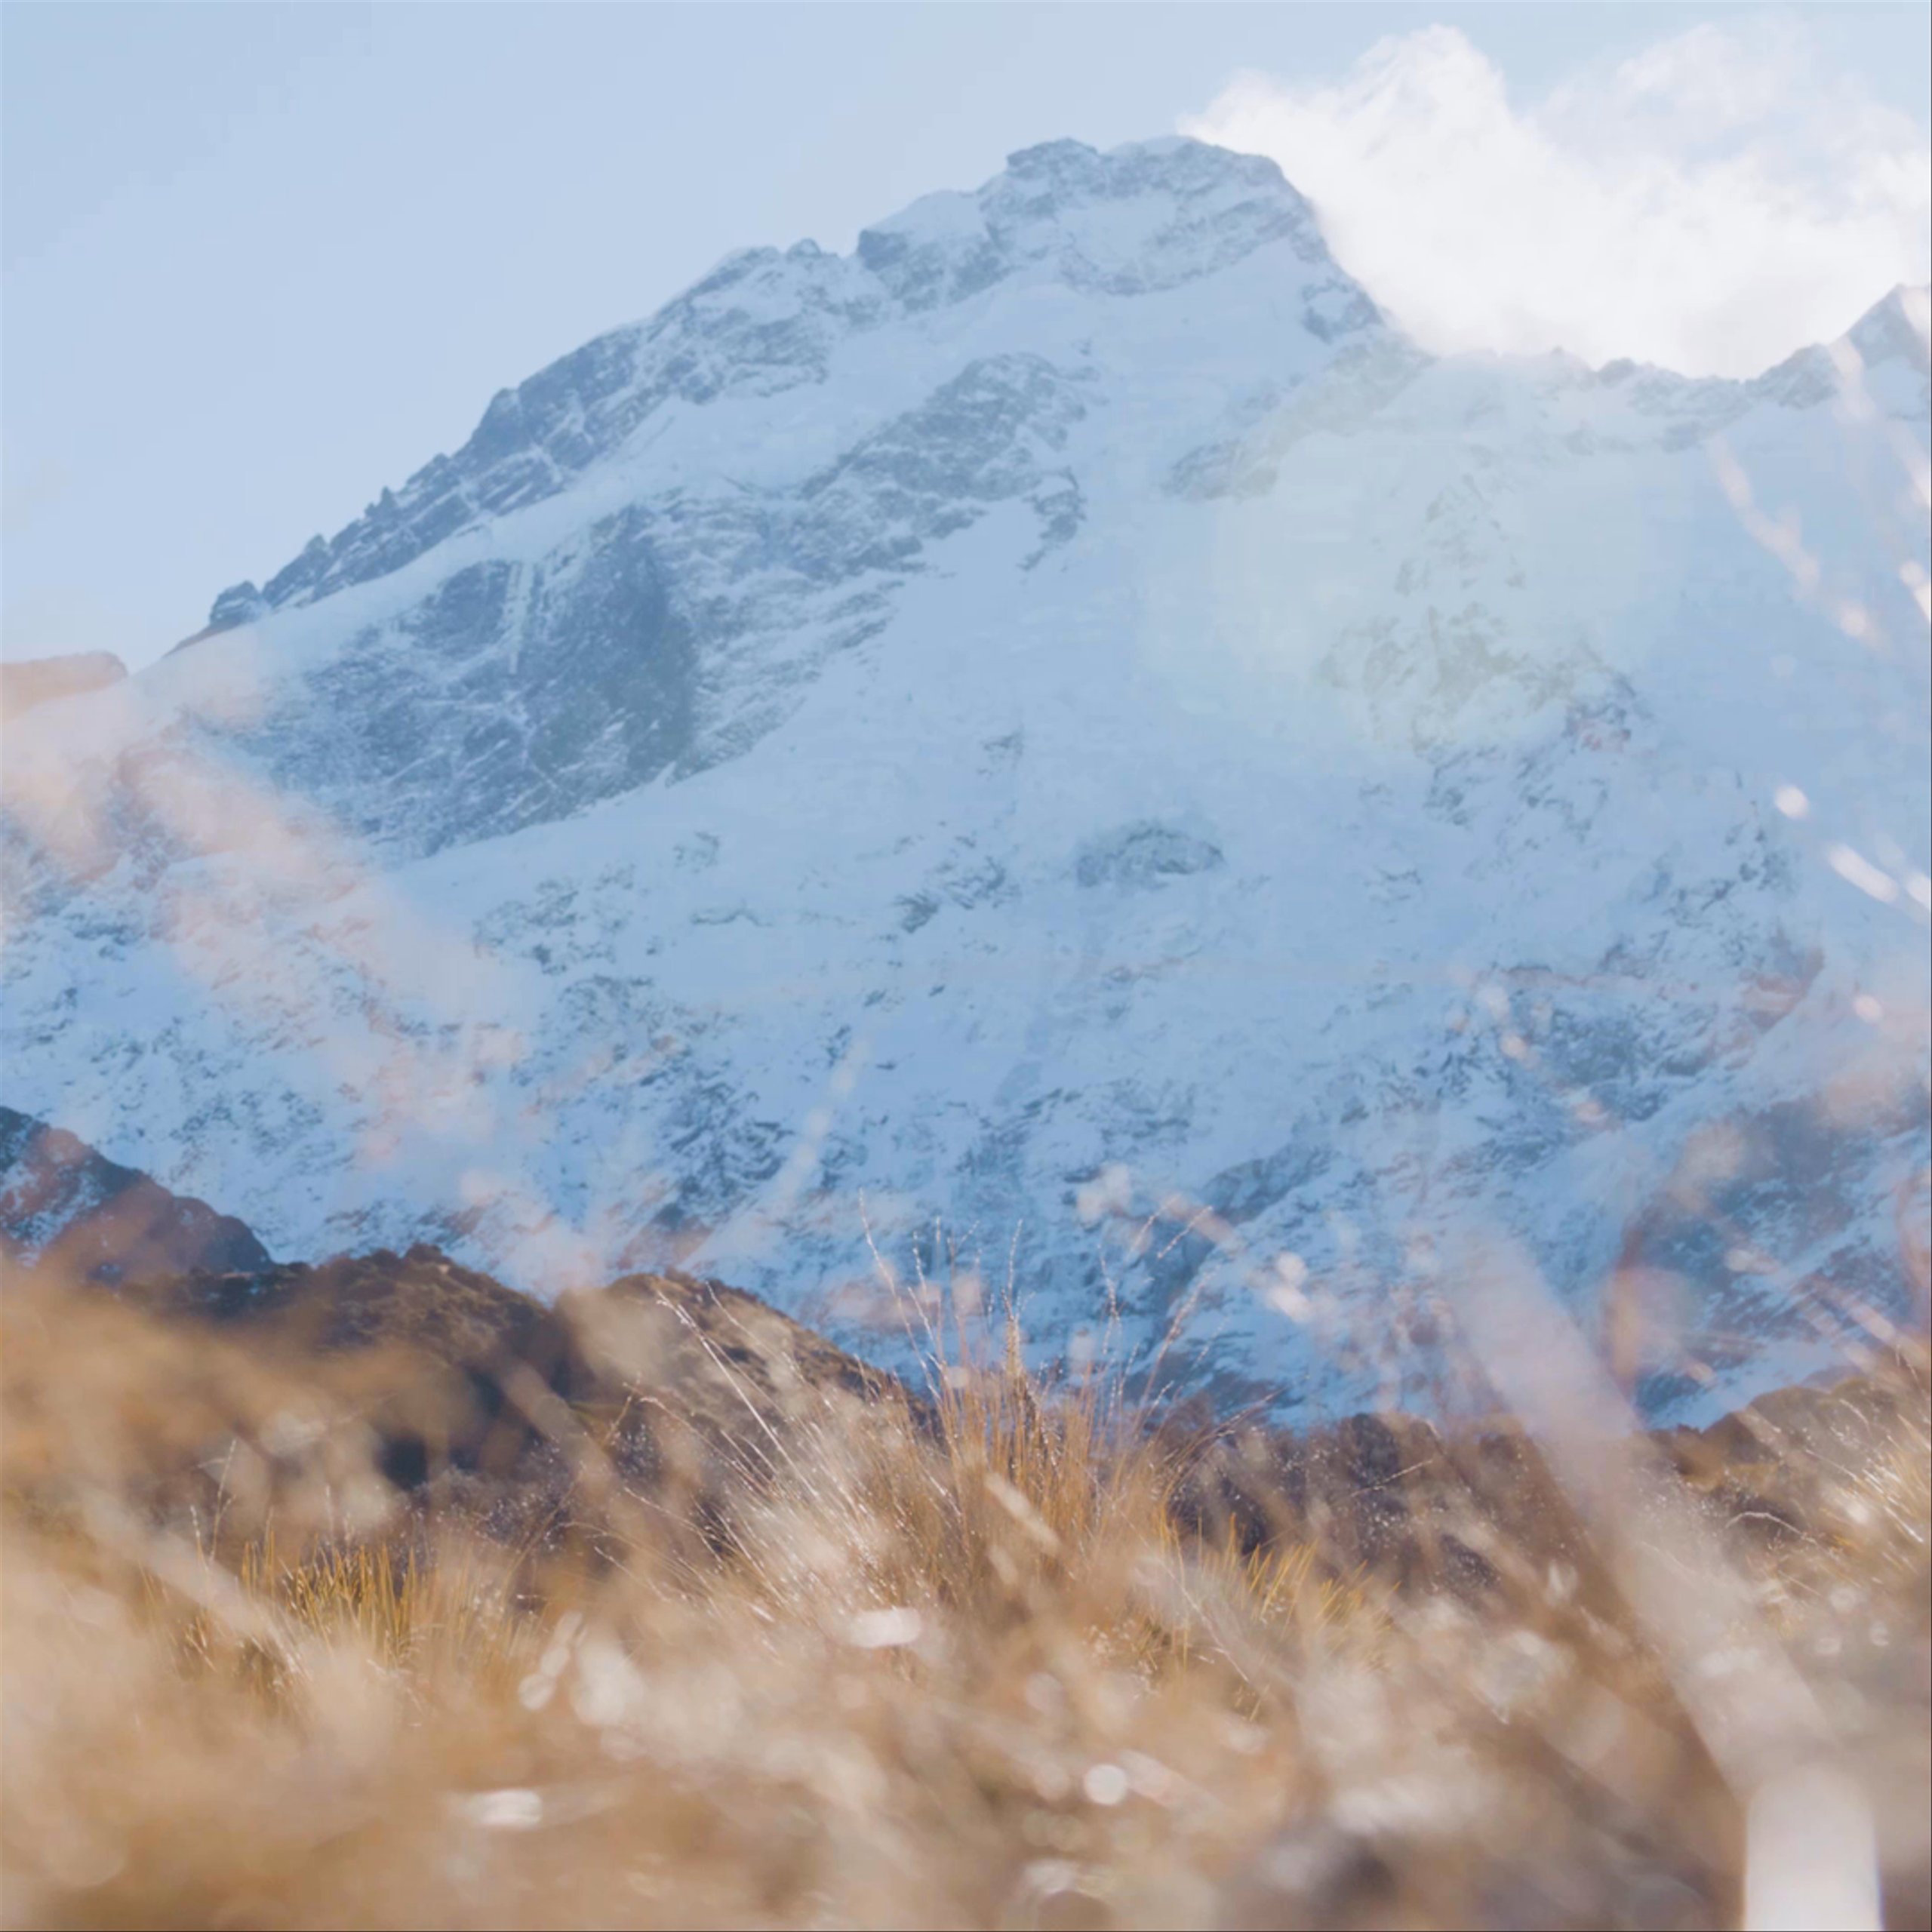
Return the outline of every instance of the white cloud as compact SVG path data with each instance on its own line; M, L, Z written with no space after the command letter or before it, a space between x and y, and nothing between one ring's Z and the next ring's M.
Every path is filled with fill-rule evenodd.
M1567 349L1595 363L1627 355L1692 373L1755 374L1802 344L1834 337L1894 285L1927 278L1932 155L1924 128L1847 80L1820 73L1815 49L1796 26L1754 23L1740 27L1702 26L1523 106L1511 103L1499 68L1458 31L1440 26L1380 42L1338 82L1306 87L1241 74L1183 132L1271 157L1317 207L1334 254L1420 340L1439 351Z

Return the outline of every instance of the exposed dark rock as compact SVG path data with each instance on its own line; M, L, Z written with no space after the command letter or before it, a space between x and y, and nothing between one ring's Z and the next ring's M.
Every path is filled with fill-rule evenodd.
M228 1274L191 1274L151 1286L137 1299L166 1321L205 1323L281 1367L311 1364L353 1396L374 1437L374 1466L390 1485L425 1506L451 1506L489 1527L521 1534L596 1522L626 1497L668 1500L721 1534L737 1500L761 1487L805 1446L856 1443L869 1423L916 1402L892 1377L861 1363L749 1294L684 1275L638 1275L546 1305L420 1247Z
M11 1266L32 1262L81 1280L118 1287L197 1271L256 1270L272 1266L269 1253L242 1221L220 1214L201 1200L175 1195L144 1174L110 1161L74 1136L8 1107L0 1106L0 1254Z

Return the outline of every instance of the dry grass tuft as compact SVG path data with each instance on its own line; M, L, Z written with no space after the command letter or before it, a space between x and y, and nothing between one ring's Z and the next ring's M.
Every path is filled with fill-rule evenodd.
M695 1487L663 1427L643 1454L625 1402L501 1376L544 1446L543 1512L504 1510L477 1466L400 1490L380 1467L397 1389L363 1357L304 1356L17 1281L5 1300L5 1921L9 1926L1721 1926L1789 1906L1764 1821L1781 1792L1820 1791L1804 1817L1845 1820L1804 1868L1842 1900L1881 1893L1887 1924L1927 1921L1928 1419L1923 1358L1901 1349L1833 1395L1798 1390L1706 1434L1632 1441L1620 1525L1576 1503L1521 1431L1451 1435L1372 1418L1303 1441L1149 1428L1101 1380L1046 1392L1007 1358L937 1374L930 1405L878 1388L814 1404L760 1358L687 1322L743 1401L738 1432L697 1428L709 1474ZM1666 1539L1729 1607L1717 1640L1672 1635L1617 1547ZM1706 1683L1743 1670L1786 1703L1746 1773Z

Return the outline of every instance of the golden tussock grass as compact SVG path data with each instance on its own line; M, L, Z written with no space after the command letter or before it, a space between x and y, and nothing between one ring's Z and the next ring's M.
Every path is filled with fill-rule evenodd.
M1614 1485L1583 1494L1518 1433L1383 1429L1391 1474L1361 1431L1249 1457L1226 1435L1150 1427L1103 1381L1047 1391L1007 1361L937 1375L932 1402L746 1422L728 1507L625 1476L615 1420L549 1420L576 1476L563 1509L506 1534L426 1492L399 1501L373 1472L369 1400L353 1380L16 1281L5 1315L3 1913L9 1926L1694 1927L1801 1922L1808 1908L1927 1920L1927 1431L1923 1357L1902 1347L1832 1398L1809 1390L1711 1441L1630 1438Z

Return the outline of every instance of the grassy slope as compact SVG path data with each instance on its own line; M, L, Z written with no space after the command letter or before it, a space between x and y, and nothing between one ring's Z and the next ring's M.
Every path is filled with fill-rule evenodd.
M1311 1440L1143 1427L1099 1385L1050 1395L994 1358L954 1363L916 1402L745 1297L654 1278L551 1315L426 1254L297 1272L209 1321L206 1287L160 1297L166 1316L20 1279L5 1297L5 1917L9 1925L1724 1925L1774 1908L1798 1881L1883 1890L1889 1924L1927 1919L1927 1421L1923 1357L1897 1348L1835 1394L1792 1391L1705 1434L1604 1442L1586 1496L1506 1423L1448 1432L1368 1418Z

